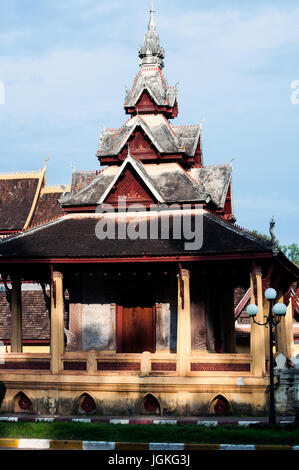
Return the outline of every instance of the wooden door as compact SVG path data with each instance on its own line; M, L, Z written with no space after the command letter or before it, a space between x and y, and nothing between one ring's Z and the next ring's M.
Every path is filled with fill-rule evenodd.
M129 307L119 307L118 318L118 352L129 353L141 353L145 351L155 352L155 344L156 340L155 335L155 309L152 307L143 307L139 306Z

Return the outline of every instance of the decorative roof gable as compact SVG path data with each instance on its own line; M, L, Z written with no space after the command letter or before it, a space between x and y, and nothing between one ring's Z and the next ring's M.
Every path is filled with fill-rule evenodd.
M143 166L134 158L130 155L128 155L118 172L103 194L98 202L99 204L106 203L115 203L118 201L118 197L125 197L129 200L151 202L164 202L163 199L144 170Z
M76 209L81 211L88 207L94 208L105 201L108 196L116 186L120 184L120 180L126 169L133 170L134 177L139 182L135 184L135 192L139 188L143 197L145 197L143 191L149 192L147 195L146 200L150 200L148 194L154 201L163 202L168 204L179 203L209 203L211 199L209 194L202 183L194 179L178 163L148 164L144 164L130 155L123 163L121 167L116 166L109 166L97 175L95 174L89 179L84 179L82 185L76 188L73 184L71 191L60 198L60 204L67 210L73 211ZM122 194L119 188L119 194L123 196L125 183L123 183ZM129 176L127 175L126 185L129 185ZM78 179L73 177L73 181L78 181ZM141 184L142 188L137 185Z

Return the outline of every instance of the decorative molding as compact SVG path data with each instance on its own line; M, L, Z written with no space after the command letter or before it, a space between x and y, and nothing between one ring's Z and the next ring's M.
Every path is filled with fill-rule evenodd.
M97 364L97 370L100 371L140 371L140 363L134 362L104 362L98 361Z
M76 361L64 361L63 363L63 367L65 371L85 371L87 370L87 366L86 362Z
M130 170L126 169L118 181L112 189L110 193L105 201L107 203L114 203L118 202L118 198L124 196L128 199L140 200L144 201L145 200L149 200L152 202L154 202L152 197L150 195L138 181L135 177Z
M246 364L234 363L191 363L191 372L200 371L214 371L225 372L223 371L232 372L250 372L250 363Z
M50 361L36 361L32 362L28 361L29 362L7 362L3 364L0 364L0 370L3 369L7 369L30 370L50 370Z
M163 371L175 372L176 370L176 363L154 363L154 361L151 365L151 370L154 371L159 371L163 372Z
M121 176L128 164L130 164L136 172L137 174L145 184L149 191L157 200L159 202L163 203L164 201L161 196L154 187L151 182L142 172L138 164L138 161L129 154L122 164L119 170L113 180L99 200L99 205L106 201L107 196L109 195L118 182ZM148 200L148 195L147 198Z

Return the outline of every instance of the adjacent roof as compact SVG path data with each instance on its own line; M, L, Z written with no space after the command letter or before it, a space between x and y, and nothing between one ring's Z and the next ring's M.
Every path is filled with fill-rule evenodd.
M59 186L54 186L52 187L46 187L41 190L33 217L30 225L35 225L40 224L44 222L53 218L56 218L65 214L65 212L58 203L58 199L68 190L70 190L70 186L65 187Z
M11 231L17 231L30 225L37 202L38 198L43 182L45 171L45 166L44 169L36 172L26 173L4 174L0 175L0 232Z
M201 255L253 253L260 253L271 252L271 243L225 221L219 217L204 210L197 210L189 212L168 212L138 213L138 221L146 226L148 238L138 239L133 239L126 237L126 239L117 239L118 230L116 227L115 239L99 239L96 234L100 228L97 224L119 224L123 216L118 214L76 214L64 216L56 220L28 230L0 241L0 259L10 258L68 258L94 258L158 256ZM175 227L174 222L181 222L183 226L186 217L191 217L191 227L196 228L198 238L202 227L202 245L195 250L184 245L189 242L188 235L182 232L179 239L175 239ZM156 220L158 224L158 236L153 239L149 239L149 223ZM136 214L126 214L127 231L129 226L132 234L136 221ZM169 239L161 238L161 228L163 223L166 223L169 216Z
M25 344L36 340L47 343L50 337L50 328L49 313L47 310L45 303L45 299L40 285L22 283L22 339ZM11 335L11 319L10 306L6 298L4 286L0 284L0 309L1 313L0 318L0 339L10 343Z

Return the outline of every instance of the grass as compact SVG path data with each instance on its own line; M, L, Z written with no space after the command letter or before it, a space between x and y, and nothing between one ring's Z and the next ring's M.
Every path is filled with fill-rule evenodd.
M0 423L0 438L33 438L59 440L82 440L122 442L170 442L193 443L265 444L288 445L299 445L299 428L291 424L284 427L252 428L247 428L229 425L210 428L204 426L188 424L178 425L126 425L99 423L69 423L65 422L43 423Z

